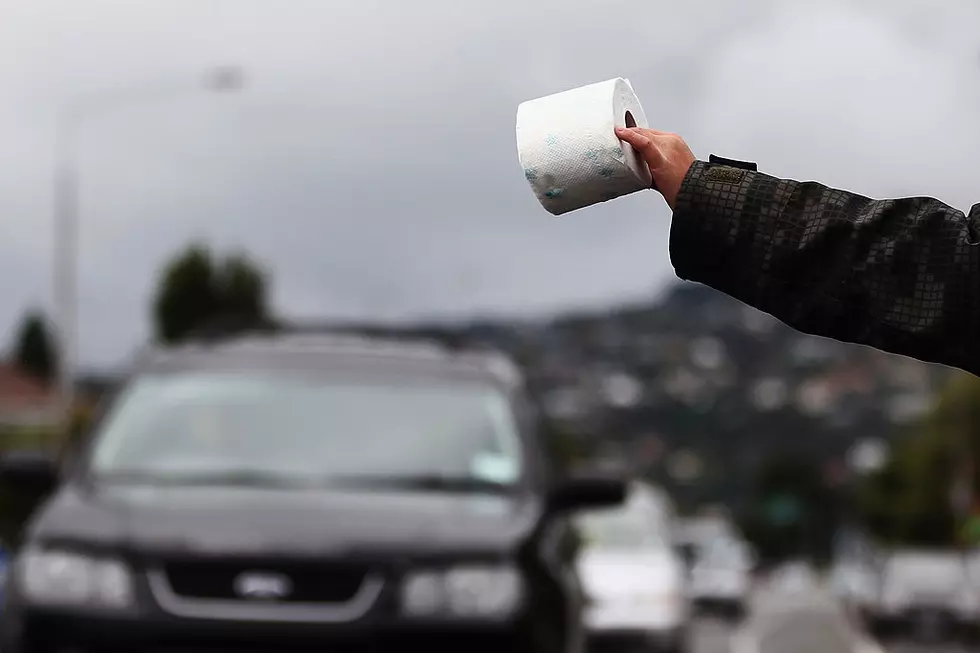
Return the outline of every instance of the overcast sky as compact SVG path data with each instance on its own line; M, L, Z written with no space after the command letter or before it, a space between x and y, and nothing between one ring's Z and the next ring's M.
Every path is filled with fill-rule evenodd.
M666 250L670 214L657 194L643 193L554 219L536 203L517 162L514 138L515 107L524 100L616 76L629 77L654 127L681 132L702 159L710 153L755 160L771 174L835 184L873 196L929 194L965 209L980 198L980 2L698 0L645 2L610 0L357 0L0 0L0 317L8 333L28 305L50 305L53 140L56 112L74 99L105 91L186 87L187 92L94 115L84 124L76 147L81 178L81 361L90 365L114 365L148 335L148 296L156 273L170 254L196 237L222 248L245 247L273 270L275 308L284 315L333 317L504 312L522 314L650 297L673 277ZM192 90L205 68L229 62L247 69L248 87L240 94L221 96Z

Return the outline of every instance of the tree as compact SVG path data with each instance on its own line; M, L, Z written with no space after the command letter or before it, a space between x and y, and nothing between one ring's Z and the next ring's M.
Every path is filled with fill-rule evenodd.
M166 266L159 282L153 305L153 315L156 338L165 343L178 343L196 330L220 323L227 328L243 328L267 325L271 322L267 305L265 272L244 254L236 254L217 262L206 245L194 244L178 255Z
M26 373L46 383L50 382L54 375L56 367L54 344L51 338L46 320L41 312L36 310L30 312L25 316L18 334L13 358L17 367Z
M951 545L967 515L956 514L951 495L958 479L966 480L968 493L978 497L980 484L976 471L980 469L980 379L967 374L956 374L941 392L931 413L910 433L899 440L886 467L870 477L859 491L859 507L864 519L875 534L890 542L923 545Z
M215 290L218 300L218 310L221 315L234 319L240 319L247 322L253 320L257 323L266 323L269 319L267 304L267 283L263 272L244 254L239 253L227 257L216 272L214 280Z
M202 245L193 245L173 259L163 273L154 303L154 315L157 338L166 343L173 343L182 339L208 319L214 312L217 302L214 280L214 268L210 249Z
M777 560L797 555L802 555L825 559L829 555L833 534L838 524L838 503L834 492L821 479L818 468L810 461L798 456L774 455L764 461L757 473L751 509L741 516L739 525L764 559Z

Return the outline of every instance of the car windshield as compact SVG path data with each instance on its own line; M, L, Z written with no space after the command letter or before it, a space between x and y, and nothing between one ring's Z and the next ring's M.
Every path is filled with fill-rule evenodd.
M675 542L673 547L679 556L683 559L684 563L690 566L696 562L699 556L699 548L696 544L688 542Z
M736 541L725 538L721 538L714 541L703 549L704 553L703 559L706 564L717 567L730 567L742 565L747 561L747 552L744 546L741 542Z
M652 520L646 520L642 512L621 509L613 510L590 511L579 517L579 526L586 543L593 548L666 548L667 544Z
M236 374L193 374L145 376L133 382L110 412L97 438L90 465L92 476L105 480L170 483L193 482L243 484L417 483L420 488L512 487L522 475L521 442L508 398L494 387L485 384L344 382L288 375L248 375Z

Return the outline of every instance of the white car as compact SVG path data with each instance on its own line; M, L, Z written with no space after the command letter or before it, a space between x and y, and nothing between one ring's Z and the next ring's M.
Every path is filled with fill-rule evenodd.
M875 566L875 560L859 559L847 559L836 562L832 569L831 578L832 588L835 595L845 608L850 612L859 614L868 611L876 603L881 582L879 569Z
M685 568L673 550L663 530L664 522L650 519L648 511L634 504L617 509L594 512L583 515L578 523L585 543L579 558L579 572L587 599L586 626L591 642L600 645L631 647L648 647L672 653L682 653L688 649L690 606L685 590Z
M719 613L734 619L740 619L747 613L752 587L752 560L747 547L740 540L723 538L710 545L697 560L691 569L689 592L694 605L700 610Z
M727 520L714 517L697 517L678 521L671 533L672 541L675 549L684 561L689 571L693 569L694 566L716 540L730 538L734 535L732 526Z
M875 602L863 612L869 628L880 635L890 635L902 630L911 629L925 635L954 637L974 631L980 615L980 595L970 576L967 560L955 552L940 550L909 550L894 553L888 558L881 575L879 591Z

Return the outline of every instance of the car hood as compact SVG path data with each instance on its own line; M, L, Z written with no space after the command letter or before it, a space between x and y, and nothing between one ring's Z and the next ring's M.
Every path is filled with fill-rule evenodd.
M341 491L234 488L177 488L114 486L88 492L76 487L65 487L40 513L30 532L34 541L77 543L89 546L127 549L141 554L180 553L227 555L329 555L385 553L432 555L440 552L485 554L504 553L517 548L531 533L540 516L540 503L530 498L480 494L381 490Z

